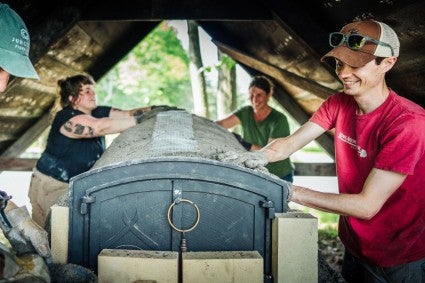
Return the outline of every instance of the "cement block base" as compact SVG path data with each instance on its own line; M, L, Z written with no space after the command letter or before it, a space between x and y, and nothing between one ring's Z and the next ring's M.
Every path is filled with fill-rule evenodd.
M151 251L133 250L105 249L98 255L98 277L99 283L143 282L174 283L178 282L178 253L165 251Z
M63 264L67 263L68 253L68 240L69 218L69 208L55 205L51 207L51 243L52 261L55 263L59 263Z
M318 283L318 219L307 213L297 212L289 212L287 213L278 213L273 221L272 228L272 271L274 282L291 283L301 282L305 283L309 282L314 283Z
M263 259L257 251L225 251L221 252L192 252L184 253L182 257L183 261L183 283L197 283L201 282L206 283L210 282L213 283L217 282L226 283L246 283L263 282Z

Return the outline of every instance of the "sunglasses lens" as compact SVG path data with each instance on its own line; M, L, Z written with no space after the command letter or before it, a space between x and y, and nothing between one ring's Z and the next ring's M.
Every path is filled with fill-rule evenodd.
M344 35L341 33L340 33L334 32L336 33L331 33L329 38L329 42L332 47L334 47L338 46L342 44L344 40Z
M347 43L348 47L352 49L357 50L363 47L366 42L366 38L360 35L350 35L347 40Z

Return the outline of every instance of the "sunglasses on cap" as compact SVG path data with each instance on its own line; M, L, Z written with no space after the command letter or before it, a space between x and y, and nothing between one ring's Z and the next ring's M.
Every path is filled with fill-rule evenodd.
M344 34L340 32L332 32L329 36L329 43L331 47L336 47L342 45L345 41L347 46L347 47L353 50L360 50L366 43L367 42L371 42L375 44L384 46L389 47L391 51L391 55L394 56L394 52L392 46L384 42L380 41L377 40L367 36L358 34Z

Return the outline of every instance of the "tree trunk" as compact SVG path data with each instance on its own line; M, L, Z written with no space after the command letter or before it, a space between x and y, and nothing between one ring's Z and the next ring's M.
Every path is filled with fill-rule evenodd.
M188 27L189 45L190 72L195 114L208 118L210 118L208 106L208 98L206 89L206 85L204 72L201 71L203 66L200 49L199 35L198 30L198 24L192 20L188 20L187 23Z
M223 118L231 112L236 109L237 105L236 86L236 66L234 61L229 57L223 53L218 49L218 58L220 62L220 66L218 69L217 99L217 119Z

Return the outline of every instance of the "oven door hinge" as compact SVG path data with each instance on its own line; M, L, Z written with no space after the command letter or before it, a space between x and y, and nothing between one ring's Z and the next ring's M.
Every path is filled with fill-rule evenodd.
M263 200L259 202L261 207L266 209L266 215L268 219L274 219L275 217L275 211L274 202L269 200Z
M89 205L95 202L96 200L95 196L85 196L81 197L81 203L80 210L80 214L84 215L88 213L88 205Z

